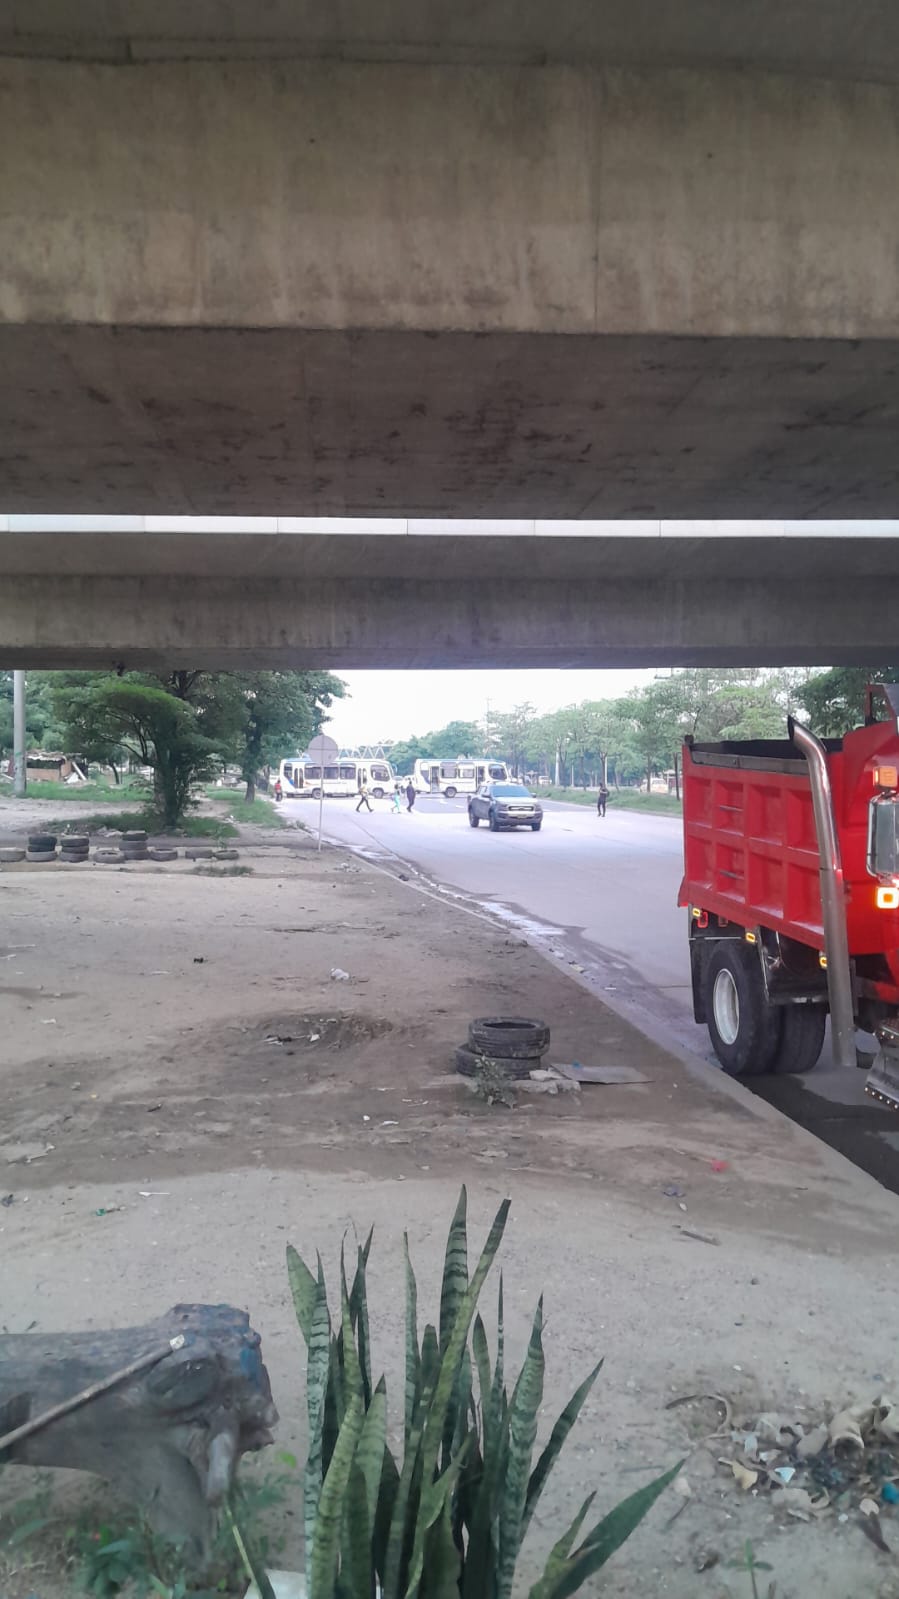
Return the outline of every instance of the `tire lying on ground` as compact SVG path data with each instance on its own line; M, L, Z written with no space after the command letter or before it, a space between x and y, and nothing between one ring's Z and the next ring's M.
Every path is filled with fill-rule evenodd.
M214 859L218 861L229 861L239 859L239 853L237 849L233 848L224 848L214 851Z
M62 850L59 855L59 860L66 864L83 863L89 859L89 853L87 850L81 851L72 851Z
M178 859L178 852L177 848L171 847L152 847L147 852L148 858L157 862L166 862Z
M90 845L90 840L89 835L65 834L59 840L60 847L69 850L75 850L79 849L88 850Z
M198 846L185 848L185 857L190 860L205 860L212 859L215 852L211 847L204 847Z
M455 1050L455 1070L463 1076L473 1077L486 1069L512 1079L527 1078L534 1063L531 1059L512 1058L493 1055L486 1056L462 1045Z
M95 863L104 864L118 864L122 862L125 857L120 849L111 847L96 850L93 858Z
M497 1016L477 1018L469 1025L469 1045L475 1052L493 1057L499 1056L510 1059L539 1059L550 1045L550 1030L547 1024L530 1018Z
M57 839L56 835L44 834L34 834L27 837L27 849L34 852L47 851L54 851L57 843Z
M26 861L32 864L48 864L56 861L57 858L55 849L51 850L33 850L29 848L25 853L25 857Z
M146 830L129 830L122 833L122 842L134 844L146 844L148 836Z
M26 853L25 849L17 847L6 847L0 848L0 863L5 864L10 864L19 862L25 859Z

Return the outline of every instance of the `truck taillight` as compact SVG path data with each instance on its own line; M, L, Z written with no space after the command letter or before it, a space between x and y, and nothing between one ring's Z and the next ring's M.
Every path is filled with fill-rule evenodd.
M889 910L899 910L899 886L880 884L876 890L876 904L878 908Z

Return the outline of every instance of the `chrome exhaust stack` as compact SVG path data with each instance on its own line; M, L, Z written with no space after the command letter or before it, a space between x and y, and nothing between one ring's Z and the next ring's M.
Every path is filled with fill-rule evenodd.
M844 882L839 843L834 817L832 791L824 746L813 733L789 717L787 734L807 759L820 864L820 884L833 1057L838 1066L855 1067L857 1063L855 1035L856 1027L846 918Z

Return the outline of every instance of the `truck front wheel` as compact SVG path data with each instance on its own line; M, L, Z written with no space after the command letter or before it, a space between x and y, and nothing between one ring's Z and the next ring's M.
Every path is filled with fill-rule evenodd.
M771 1068L781 1040L781 1014L767 1003L758 956L753 947L735 939L727 939L715 944L705 964L704 981L704 1007L712 1045L725 1073L734 1076L761 1074Z

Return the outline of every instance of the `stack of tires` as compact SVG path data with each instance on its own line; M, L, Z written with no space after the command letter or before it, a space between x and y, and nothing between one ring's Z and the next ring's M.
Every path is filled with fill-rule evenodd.
M87 861L89 856L90 841L88 835L66 834L60 839L60 861L66 864L77 864Z
M455 1058L456 1071L471 1078L485 1069L485 1063L489 1062L491 1070L512 1079L526 1078L532 1070L537 1068L550 1043L550 1029L544 1022L522 1017L497 1016L474 1019L470 1025L467 1045L457 1048Z
M27 836L26 861L32 864L44 865L56 861L56 851L57 839L55 835L49 834L33 834Z
M121 849L125 860L130 861L145 860L149 859L148 840L146 830L131 830L123 833Z

